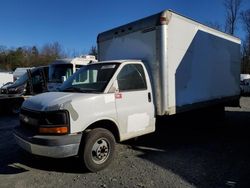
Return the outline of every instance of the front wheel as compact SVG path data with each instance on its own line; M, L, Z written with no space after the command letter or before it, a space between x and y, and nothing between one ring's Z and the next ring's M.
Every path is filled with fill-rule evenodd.
M87 132L84 136L82 140L82 145L80 153L80 158L81 162L83 162L86 168L92 172L96 172L101 170L105 168L110 164L114 157L115 147L115 139L112 133L109 131L105 129L101 128L97 128Z

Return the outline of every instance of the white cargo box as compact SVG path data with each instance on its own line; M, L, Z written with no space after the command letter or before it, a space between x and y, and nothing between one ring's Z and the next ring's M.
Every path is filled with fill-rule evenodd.
M229 100L240 95L240 40L237 38L211 28L185 17L168 10L160 13L122 26L103 33L99 34L98 39L98 50L99 60L103 61L119 59L139 59L143 61L147 67L151 77L151 81L153 85L154 101L156 105L157 115L174 114L193 107Z

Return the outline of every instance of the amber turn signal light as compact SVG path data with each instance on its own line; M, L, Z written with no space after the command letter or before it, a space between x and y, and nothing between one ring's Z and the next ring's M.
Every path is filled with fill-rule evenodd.
M39 129L39 133L44 134L64 134L68 133L68 127L48 127L50 128L46 127L47 128L42 127L40 128Z

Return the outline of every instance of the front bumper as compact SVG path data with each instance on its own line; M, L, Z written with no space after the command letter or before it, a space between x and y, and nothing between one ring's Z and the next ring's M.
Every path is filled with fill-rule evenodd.
M28 152L32 154L49 157L54 158L63 158L77 155L78 153L82 135L83 134L69 135L52 136L48 135L35 135L31 132L20 127L17 127L14 131L14 135L17 143L19 146Z

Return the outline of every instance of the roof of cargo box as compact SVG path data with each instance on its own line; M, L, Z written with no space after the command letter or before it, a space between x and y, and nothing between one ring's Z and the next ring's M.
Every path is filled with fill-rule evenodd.
M237 43L240 43L240 39L238 38L218 30L212 28L194 20L191 18L182 15L171 10L165 10L161 12L138 20L121 26L115 28L98 34L97 41L97 43L111 39L115 37L126 35L137 31L142 30L142 32L148 32L155 29L155 26L164 25L168 25L172 15L175 15L182 18L189 22L191 22L206 29L206 30L211 32L216 35L226 38L233 41Z

